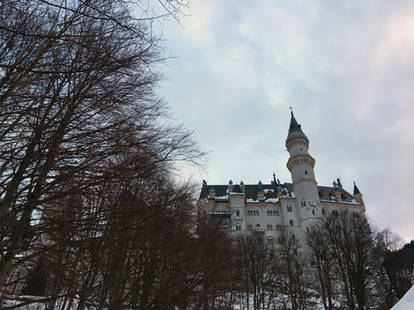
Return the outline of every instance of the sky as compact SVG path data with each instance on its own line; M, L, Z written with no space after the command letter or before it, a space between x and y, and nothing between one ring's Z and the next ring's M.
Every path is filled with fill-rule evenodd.
M162 31L166 53L171 56L160 69L167 79L159 86L159 92L169 104L176 119L194 132L194 138L208 154L204 169L182 166L182 173L200 183L203 178L210 184L227 184L230 179L237 183L270 182L273 171L282 182L291 182L291 177L286 165L289 156L285 146L292 106L296 118L310 141L309 153L316 159L315 173L318 185L332 185L332 181L339 176L345 189L352 192L354 179L364 197L369 220L380 228L389 228L407 241L414 238L414 2L398 0L353 0L343 1L321 0L266 0L262 1L232 0L190 0L189 16L182 16L179 23L173 21L163 24Z

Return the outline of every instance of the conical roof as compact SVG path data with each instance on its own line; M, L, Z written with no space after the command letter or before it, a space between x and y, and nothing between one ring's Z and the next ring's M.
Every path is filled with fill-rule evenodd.
M291 119L290 123L289 130L286 142L286 146L292 141L296 139L303 139L309 142L308 138L306 136L303 132L301 128L301 126L297 121L294 116L293 111L291 111Z
M360 192L358 188L355 183L354 181L353 195L360 194Z

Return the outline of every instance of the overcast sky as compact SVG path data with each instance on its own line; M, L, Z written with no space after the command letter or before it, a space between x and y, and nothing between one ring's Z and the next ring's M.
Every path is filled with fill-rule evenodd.
M331 185L335 178L340 177L345 188L351 192L354 179L364 196L370 221L382 228L389 227L406 240L414 239L414 1L382 0L315 1L302 0L271 1L191 0L191 16L181 18L181 26L173 22L162 25L167 52L177 57L169 60L161 69L169 79L161 85L160 92L169 103L176 118L188 128L194 130L194 137L204 150L210 151L205 170L185 170L197 181L204 179L210 184L225 184L231 179L238 184L242 179L245 183L270 182L274 170L281 182L292 182L286 164L288 157L285 144L290 118L289 106L293 107L297 119L310 141L310 154L316 159L315 174L319 185Z

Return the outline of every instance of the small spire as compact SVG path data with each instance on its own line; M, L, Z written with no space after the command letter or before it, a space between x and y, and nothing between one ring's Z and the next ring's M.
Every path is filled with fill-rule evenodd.
M354 184L353 195L360 194L360 192L357 186L356 185L355 181L353 182Z
M276 178L275 172L273 172L273 183L276 184L277 183Z

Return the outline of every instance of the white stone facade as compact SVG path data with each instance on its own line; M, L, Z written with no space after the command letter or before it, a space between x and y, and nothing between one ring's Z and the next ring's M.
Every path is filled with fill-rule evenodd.
M292 183L282 183L274 177L271 184L243 184L234 184L230 181L228 185L210 185L204 181L198 205L199 216L207 217L212 220L218 220L233 234L243 234L253 231L261 231L269 243L278 243L283 227L289 227L291 232L299 241L303 241L309 228L315 221L336 211L347 209L351 212L365 212L365 206L361 194L355 185L353 195L343 189L339 179L331 186L318 186L314 173L315 159L308 154L309 141L294 117L293 112L286 145L289 156L287 167L291 173Z

